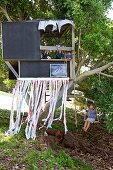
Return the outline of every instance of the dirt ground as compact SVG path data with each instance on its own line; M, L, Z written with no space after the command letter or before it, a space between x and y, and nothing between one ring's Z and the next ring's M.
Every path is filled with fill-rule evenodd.
M91 164L93 166L94 170L113 170L113 135L109 135L106 130L106 129L102 123L95 123L90 129L87 133L86 133L81 130L77 130L79 131L73 132L73 133L76 138L83 146L83 147L81 146L79 150L78 148L78 151L74 149L69 151L71 156L74 157L78 157L83 160L87 163Z
M90 164L93 168L95 170L113 170L113 135L108 134L108 133L106 130L105 124L101 123L96 123L91 126L90 130L86 133L81 129L79 129L75 131L71 132L74 137L75 143L77 142L79 145L79 147L76 146L75 148L68 148L69 155L74 159L78 158L85 162L85 163ZM49 140L51 144L50 145L52 144L52 139L53 138L49 137ZM53 146L54 144L55 140L54 142L53 140Z

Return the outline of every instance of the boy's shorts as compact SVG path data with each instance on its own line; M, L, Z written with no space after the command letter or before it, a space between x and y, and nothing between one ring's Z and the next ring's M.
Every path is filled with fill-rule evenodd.
M94 123L95 122L95 118L87 118L87 121L91 122L89 123Z

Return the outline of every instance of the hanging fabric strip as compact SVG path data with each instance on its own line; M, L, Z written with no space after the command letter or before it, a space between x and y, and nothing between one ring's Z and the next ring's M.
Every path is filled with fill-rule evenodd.
M55 111L57 101L59 94L62 84L62 83L60 80L55 82L56 83L55 88L56 88L55 91L52 102L52 105L49 106L53 109L50 110L52 110L50 118L48 122L48 124L47 128L51 128L52 123L53 123Z
M44 123L42 127L45 126L50 129L52 126L53 121L58 119L55 119L55 110L59 95L62 89L62 101L61 112L59 118L57 118L61 120L63 116L64 127L65 133L67 132L66 117L66 106L67 92L69 80L68 78L35 78L31 79L27 78L18 80L15 87L13 91L13 95L12 106L10 117L10 124L9 129L6 135L16 134L19 132L22 125L24 113L25 113L25 108L26 102L24 101L27 101L29 113L28 114L26 121L27 124L25 130L25 134L27 139L31 139L29 138L35 139L36 137L36 130L38 125L39 119L39 118L43 113L44 101L46 93L46 90L49 84L50 103L49 112L47 116L44 121ZM15 99L16 101L16 111L15 108Z
M66 117L66 106L67 94L68 86L68 82L66 81L63 83L65 84L64 95L64 100L63 98L64 102L64 123L65 135L66 133L68 130L67 130Z

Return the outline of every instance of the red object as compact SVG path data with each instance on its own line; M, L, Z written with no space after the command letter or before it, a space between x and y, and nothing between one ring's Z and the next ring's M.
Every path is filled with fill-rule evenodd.
M30 117L32 117L32 112L33 114L32 108L30 108L30 113L29 111Z

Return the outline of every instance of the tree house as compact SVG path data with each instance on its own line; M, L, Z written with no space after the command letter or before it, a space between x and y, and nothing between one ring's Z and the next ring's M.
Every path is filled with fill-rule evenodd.
M53 66L53 72L56 66L56 69L61 68L60 72L57 72L57 77L62 77L61 73L64 68L66 68L67 73L64 77L69 77L70 79L74 79L75 69L75 57L74 53L75 47L75 26L73 22L73 21L65 19L66 20L37 20L18 22L6 22L2 23L2 40L3 58L9 68L9 77L10 79L21 78L34 78L43 77L47 78L51 77L51 69ZM64 54L64 58L59 59L55 59L54 55L57 49L57 44L60 44L60 49ZM53 53L53 57L49 59L44 59L40 56L44 51L48 51L51 53ZM66 58L66 53L69 52L73 55L71 59ZM66 66L67 67L62 67L62 66ZM67 45L70 44L70 46Z

